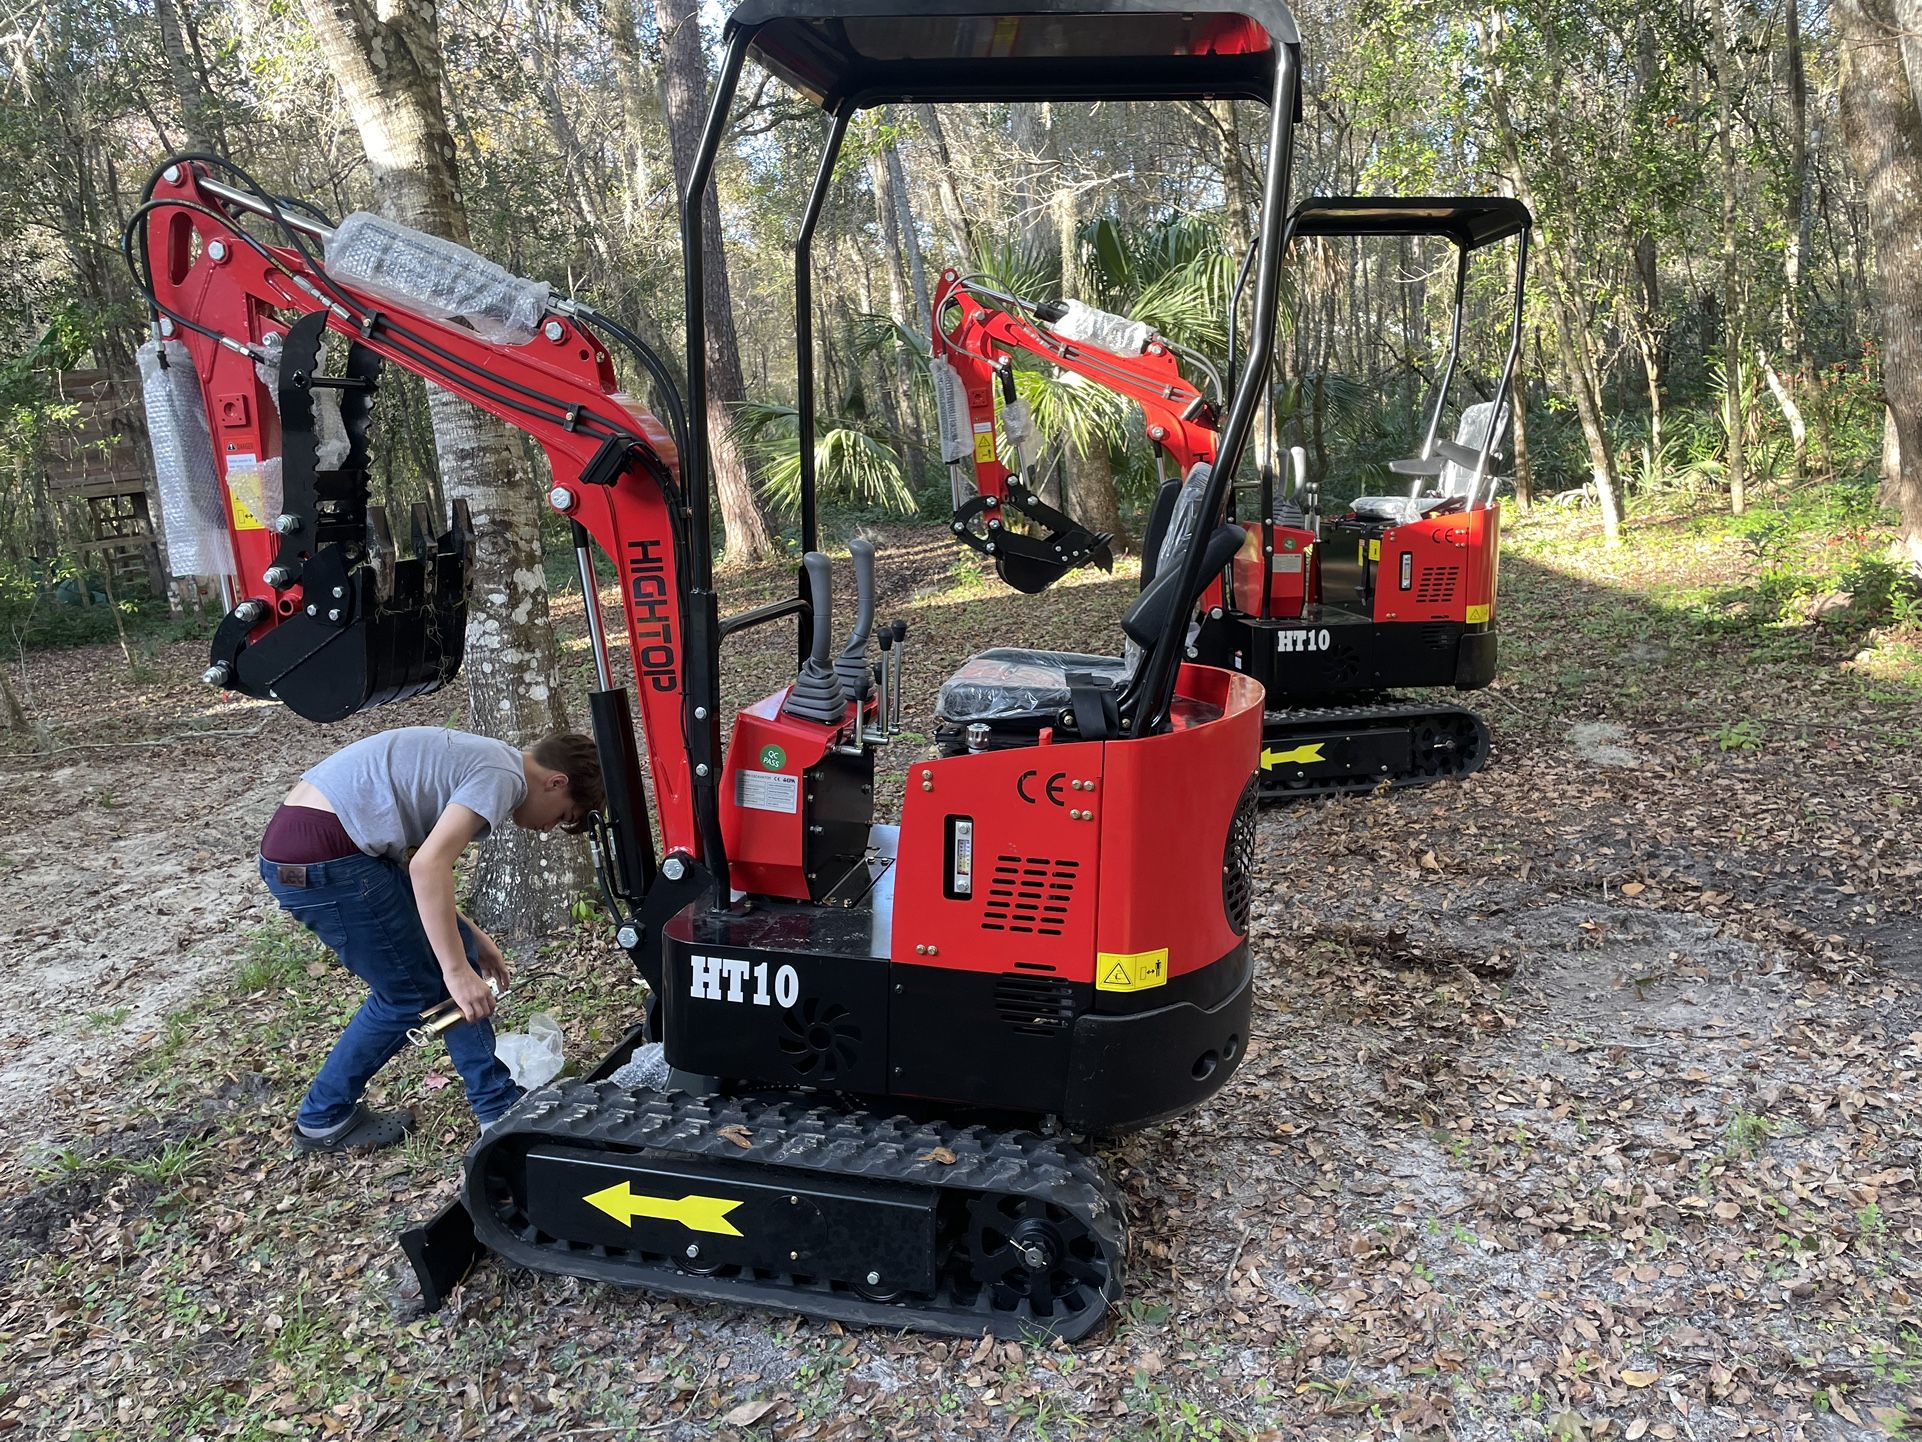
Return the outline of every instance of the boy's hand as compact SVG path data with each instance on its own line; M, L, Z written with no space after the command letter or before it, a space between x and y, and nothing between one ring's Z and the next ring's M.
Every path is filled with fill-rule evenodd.
M496 1001L485 980L463 964L458 974L444 971L443 979L451 997L458 1006L465 1021L475 1022L487 1019L495 1011Z
M494 982L500 992L504 993L509 987L511 976L510 965L498 944L486 933L477 928L472 928L476 943L476 959L482 976Z

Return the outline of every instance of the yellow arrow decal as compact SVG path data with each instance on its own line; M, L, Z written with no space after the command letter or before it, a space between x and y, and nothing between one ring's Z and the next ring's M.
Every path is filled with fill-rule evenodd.
M1323 748L1326 743L1309 743L1285 751L1281 751L1264 748L1261 754L1261 767L1265 770L1289 763L1310 763L1324 760Z
M674 1199L635 1193L627 1180L587 1196L583 1199L629 1227L637 1216L679 1223L689 1230L735 1236L744 1235L727 1220L727 1214L742 1204L740 1200L690 1194Z

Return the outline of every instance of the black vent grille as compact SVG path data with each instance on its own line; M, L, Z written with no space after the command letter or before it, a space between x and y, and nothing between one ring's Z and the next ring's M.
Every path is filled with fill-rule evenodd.
M1071 983L1062 979L1020 975L1003 975L996 980L995 1003L997 1014L1017 1032L1034 1035L1053 1034L1068 1026L1073 1019L1073 995Z
M1257 780L1251 780L1241 796L1229 829L1223 860L1223 901L1226 918L1235 934L1244 936L1248 933L1253 891L1253 870L1257 825Z
M778 1041L796 1075L813 1085L832 1083L855 1067L863 1034L847 1007L810 997L782 1014L784 1033Z
M981 925L983 929L1041 936L1062 936L1069 913L1081 863L1073 860L1023 857L1003 855L996 858L987 893Z
M1454 623L1446 622L1428 622L1420 624L1417 633L1420 643L1429 648L1441 651L1448 651L1454 649L1456 641Z
M1432 566L1424 568L1416 584L1415 601L1419 604L1444 604L1453 599L1459 578L1460 566Z

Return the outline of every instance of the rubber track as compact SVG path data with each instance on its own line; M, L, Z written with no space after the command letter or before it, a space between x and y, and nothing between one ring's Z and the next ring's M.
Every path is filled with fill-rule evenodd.
M767 1306L841 1322L972 1336L1021 1337L1039 1331L1076 1341L1098 1326L1121 1295L1126 1223L1119 1197L1090 1158L1068 1143L1038 1135L807 1106L799 1102L628 1091L611 1082L553 1085L531 1094L469 1153L465 1199L479 1241L499 1256L537 1271L635 1286L706 1301ZM489 1175L497 1165L511 1170L527 1144L549 1141L622 1153L648 1151L868 1181L927 1185L946 1190L1040 1198L1073 1214L1098 1242L1109 1262L1103 1301L1068 1316L1036 1317L1025 1301L1013 1309L995 1308L982 1288L971 1298L954 1290L954 1266L965 1263L966 1236L941 1229L951 1254L938 1259L936 1295L879 1302L840 1284L734 1267L709 1275L686 1272L665 1259L536 1237L525 1221L501 1214L511 1201L507 1188ZM720 1134L738 1126L753 1140L746 1149ZM951 1165L928 1158L939 1147L955 1155Z
M1411 772L1396 776L1331 777L1295 785L1271 780L1263 772L1260 796L1263 801L1310 799L1324 796L1368 794L1382 788L1403 789L1474 774L1488 761L1491 735L1479 715L1465 707L1407 702L1393 696L1383 698L1383 703L1365 706L1271 710L1264 713L1263 746L1287 743L1293 727L1320 731L1331 728L1370 729L1388 722L1442 719L1469 735L1469 747L1452 752L1453 765L1444 770Z

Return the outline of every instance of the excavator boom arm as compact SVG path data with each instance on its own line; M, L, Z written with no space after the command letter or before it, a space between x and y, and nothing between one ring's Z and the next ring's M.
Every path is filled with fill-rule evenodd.
M616 567L665 851L697 859L702 855L686 745L687 658L681 600L687 541L674 442L661 422L620 391L607 346L567 305L548 307L531 336L486 339L473 328L337 280L305 244L267 245L242 228L228 188L192 163L174 163L158 175L135 223L160 324L159 368L186 362L202 402L233 563L234 604L220 630L209 680L287 701L315 720L327 720L442 685L459 665L468 556L497 533L501 521L481 510L470 533L462 505L445 536L416 507L413 562L397 558L380 508L367 505L366 421L383 362L423 377L534 438L552 469L548 504L580 525ZM328 392L336 392L345 435L328 448ZM327 374L325 336L346 344L347 364ZM332 229L302 221L309 235Z

